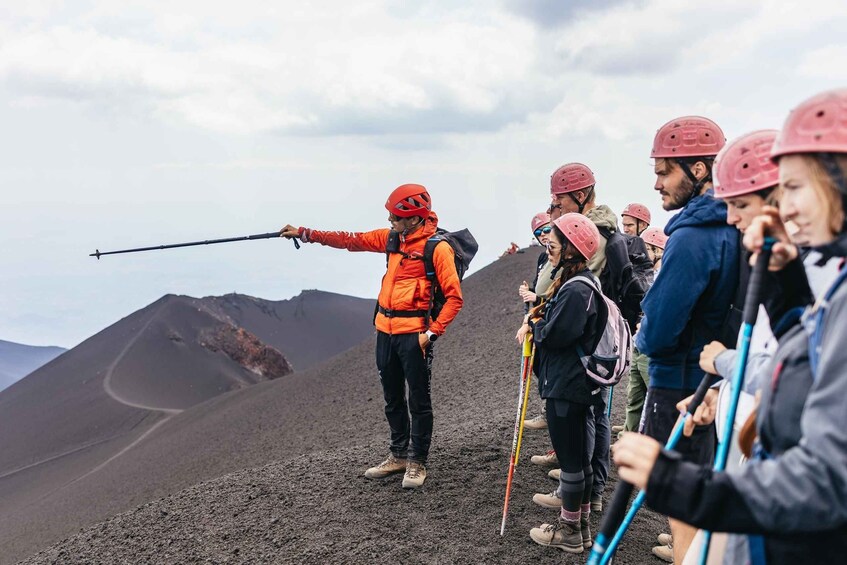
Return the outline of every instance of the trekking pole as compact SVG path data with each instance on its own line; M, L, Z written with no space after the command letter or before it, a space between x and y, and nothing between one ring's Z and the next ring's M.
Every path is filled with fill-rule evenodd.
M535 350L535 346L531 333L528 337L529 343L529 356L527 364L526 381L523 393L523 403L521 412L518 438L515 459L515 465L518 465L521 450L525 419L527 410L530 387ZM526 343L525 345L524 353L526 353Z
M525 389L529 389L527 376L531 369L532 350L531 341L531 335L528 335L524 343L523 348L520 385L519 389L518 402L509 467L507 479L506 490L501 526L500 535L504 535L505 526L508 510L512 483L515 467L517 463L517 453L520 431L523 426L523 417L525 414Z
M721 439L717 451L714 467L715 471L725 471L733 434L733 430L741 392L746 375L746 367L749 356L752 332L757 320L763 285L763 279L766 272L775 240L771 238L766 238L762 250L757 259L749 281L744 305L743 320L736 370L731 383L731 391L730 402ZM704 534L699 561L700 565L706 565L711 541L711 531L704 530Z
M229 238L217 239L183 243L161 245L113 251L101 252L97 249L94 253L88 255L95 257L99 260L101 256L119 254L168 249L195 246L225 243L232 242L276 238L281 237L279 232L268 233ZM292 239L296 249L300 249L300 245L297 239Z
M617 523L634 487L628 483L621 481L616 490L610 508L604 516L600 530L592 548L587 565L606 565L610 563L616 549L638 511L643 504L646 497L646 491L640 491L618 527ZM692 417L703 400L711 384L713 375L706 374L701 381L685 411L677 421L664 448L668 450L673 450L682 436L685 422ZM613 531L615 536L610 537Z
M612 404L614 386L613 384L610 388L608 402L607 411L606 409L607 414L606 414L608 418L611 418Z

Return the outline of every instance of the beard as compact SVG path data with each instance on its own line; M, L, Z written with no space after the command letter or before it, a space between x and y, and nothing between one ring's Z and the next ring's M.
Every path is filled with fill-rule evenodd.
M667 192L668 198L668 202L663 202L662 206L664 210L669 211L677 210L682 208L695 196L694 184L688 176L684 176L681 180L680 184L674 192Z

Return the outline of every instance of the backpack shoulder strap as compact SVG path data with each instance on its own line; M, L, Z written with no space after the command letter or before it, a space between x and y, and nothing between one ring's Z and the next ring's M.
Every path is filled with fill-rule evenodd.
M426 275L430 282L434 284L438 283L434 263L434 254L436 246L440 243L446 241L439 233L429 238L426 242L424 248L423 258Z

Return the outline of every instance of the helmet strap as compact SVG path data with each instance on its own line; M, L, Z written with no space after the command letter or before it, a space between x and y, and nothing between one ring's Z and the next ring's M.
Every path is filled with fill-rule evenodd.
M687 160L683 159L676 159L676 161L692 183L692 189L686 201L686 203L695 197L699 195L704 186L708 183L712 181L712 171L705 159L697 159L698 161L702 161L707 168L707 174L702 179L698 179L693 173Z
M594 190L593 184L585 193L585 197L584 201L580 201L573 192L569 193L568 194L572 200L576 203L579 213L583 214L584 209L589 201L592 194Z

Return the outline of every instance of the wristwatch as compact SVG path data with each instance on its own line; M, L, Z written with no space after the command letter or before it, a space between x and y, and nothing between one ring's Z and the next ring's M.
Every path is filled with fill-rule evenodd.
M424 333L427 335L428 339L430 342L434 342L438 339L439 335L429 330L428 330Z

